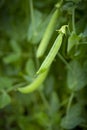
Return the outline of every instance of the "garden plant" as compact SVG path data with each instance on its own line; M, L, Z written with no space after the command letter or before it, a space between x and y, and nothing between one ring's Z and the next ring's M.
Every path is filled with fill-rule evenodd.
M0 0L0 130L87 130L87 0Z

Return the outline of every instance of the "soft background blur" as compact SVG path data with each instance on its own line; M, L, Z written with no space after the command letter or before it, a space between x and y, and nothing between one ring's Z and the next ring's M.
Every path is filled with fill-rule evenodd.
M87 69L87 0L64 0L61 8L60 15L57 22L56 27L46 51L45 55L40 59L36 59L36 51L41 39L53 13L56 7L54 6L61 0L0 0L0 130L61 130L66 130L70 129L77 130L87 130ZM33 79L36 72L52 46L54 41L58 34L56 30L60 28L61 26L67 24L69 25L69 29L65 37L64 37L62 46L59 53L56 57L51 67L48 75L44 83L40 86L38 90L30 94L25 95L15 91L15 88L23 86L30 83ZM75 6L75 22L76 34L73 34L72 19L72 11ZM67 111L70 104L70 109L67 114Z

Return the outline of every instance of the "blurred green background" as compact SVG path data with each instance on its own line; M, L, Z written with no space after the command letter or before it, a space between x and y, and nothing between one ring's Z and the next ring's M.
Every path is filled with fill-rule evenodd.
M0 0L0 130L66 130L70 129L77 130L87 130L87 69L87 10L87 0L63 0L63 4L61 5L60 14L59 18L57 23L49 45L44 55L41 59L36 59L36 52L39 44L42 38L46 28L55 9L60 0ZM68 24L69 28L63 40L62 46L59 52L51 66L49 73L44 83L34 92L26 95L20 93L16 91L16 88L24 86L31 83L33 80L36 72L48 53L54 41L58 34L57 30L63 25ZM74 17L75 26L76 34L73 33L73 17ZM75 7L75 16L73 16L73 11Z

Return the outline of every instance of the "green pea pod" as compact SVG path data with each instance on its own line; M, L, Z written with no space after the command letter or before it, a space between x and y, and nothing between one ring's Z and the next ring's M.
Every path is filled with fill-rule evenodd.
M61 45L64 33L65 33L65 29L66 25L65 26L61 26L63 27L59 30L60 33L56 40L55 40L54 44L49 53L45 60L42 64L38 72L36 72L40 74L37 76L37 77L31 84L27 86L22 88L18 88L18 92L19 91L22 93L26 93L24 94L32 92L35 90L42 84L46 77L51 64L53 60L57 53L57 52L59 49ZM42 73L39 72L44 72Z
M65 34L65 30L67 26L68 25L64 25L64 27L63 25L59 31L60 33L56 39L50 51L45 59L42 64L39 70L38 70L37 74L41 73L45 71L49 68L55 57L58 52L58 50L59 50L62 43L63 35Z
M58 19L59 13L59 9L56 9L56 10L53 14L51 19L47 27L43 37L37 51L37 54L36 54L38 58L42 56L43 56L44 53L50 40L54 30L56 26L56 23Z
M31 84L21 88L18 88L18 92L19 91L22 93L26 94L34 91L42 84L46 77L48 72L48 70L43 73L39 75L38 76Z

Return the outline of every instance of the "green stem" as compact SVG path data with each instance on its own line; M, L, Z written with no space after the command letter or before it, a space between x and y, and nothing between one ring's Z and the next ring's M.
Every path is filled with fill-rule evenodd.
M45 96L42 91L43 90L39 90L39 93L41 98L43 102L46 107L46 108L50 109L49 103L48 102Z
M72 27L74 32L76 32L75 25L75 6L72 11Z
M58 56L67 67L68 68L72 71L72 69L68 62L66 61L62 55L58 52Z
M74 97L74 93L72 92L70 97L69 100L67 107L67 109L66 113L68 114L69 111L72 103L72 101Z
M34 17L34 9L33 4L33 0L30 0L30 8L31 16L32 26L33 34L35 30L35 26Z

